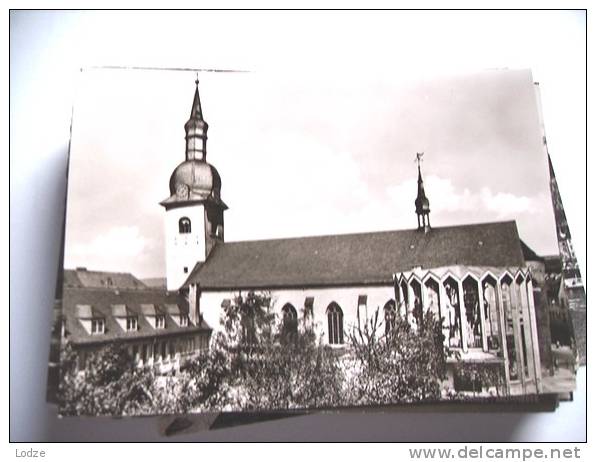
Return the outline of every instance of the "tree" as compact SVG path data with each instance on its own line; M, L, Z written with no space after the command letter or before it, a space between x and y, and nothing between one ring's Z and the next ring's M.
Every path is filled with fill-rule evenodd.
M185 373L188 379L188 386L186 392L189 408L194 410L209 411L225 408L229 403L229 386L230 362L221 348L214 348L207 351L201 352L185 370Z
M224 381L227 392L227 404L234 409L281 409L329 406L339 403L342 395L342 374L336 357L311 331L289 328L287 323L279 322L271 308L271 298L268 293L249 292L244 295L239 293L224 310L221 321L223 330L215 335L212 350L226 360L226 365L221 369L229 371Z
M133 415L154 415L184 413L190 411L195 404L195 383L191 382L191 375L185 372L165 375L158 374L152 367L138 367L124 345L117 343L102 348L87 355L84 369L78 368L79 354L68 342L62 350L60 368L61 377L58 395L59 411L61 415L108 415L112 416Z
M397 316L387 331L381 329L378 307L372 318L362 321L358 316L358 323L348 335L350 345L354 360L353 371L348 389L351 393L350 399L354 405L385 404L440 399L440 383L445 378L447 349L444 347L440 321L429 311L425 313L415 330L403 317Z

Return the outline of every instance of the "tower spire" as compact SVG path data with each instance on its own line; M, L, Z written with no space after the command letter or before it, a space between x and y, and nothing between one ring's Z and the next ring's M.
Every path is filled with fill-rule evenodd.
M199 91L199 85L198 74L195 80L195 92L189 120L185 123L186 141L186 160L191 160L195 159L199 160L206 161L206 148L208 124L204 121L203 117Z
M202 111L199 92L198 85L199 85L198 72L195 81L195 86L196 86L190 118L197 118L201 120L203 119Z
M418 230L423 230L426 234L430 229L430 218L429 220L430 208L429 201L425 194L424 185L421 172L421 164L424 153L416 153L416 161L418 165L418 187L417 196L415 200L415 210L418 221Z

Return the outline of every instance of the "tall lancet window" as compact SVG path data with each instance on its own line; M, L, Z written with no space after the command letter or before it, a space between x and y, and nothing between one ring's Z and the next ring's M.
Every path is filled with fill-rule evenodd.
M191 233L191 220L187 217L181 217L179 221L179 233L182 234L187 234Z
M468 347L473 348L482 348L483 344L482 335L482 326L479 295L478 290L478 282L470 276L467 276L463 282L463 298L465 313L465 324L462 326L466 329L467 337Z
M461 327L460 296L457 282L453 277L449 276L443 283L446 295L445 306L446 311L444 314L449 327L448 344L451 347L458 348L462 347L461 339L462 339Z
M285 340L297 334L298 322L297 312L293 305L287 303L282 309L282 336Z
M327 309L328 324L329 344L343 344L343 313L340 307L334 302L332 302Z
M509 372L510 380L519 380L519 361L515 335L514 310L513 306L512 289L513 280L509 276L505 276L501 282L501 290L503 306L503 310L505 318L505 327L507 355L509 362Z

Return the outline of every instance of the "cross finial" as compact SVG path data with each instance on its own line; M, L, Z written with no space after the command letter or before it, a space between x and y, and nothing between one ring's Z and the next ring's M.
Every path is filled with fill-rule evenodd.
M424 154L424 152L417 152L415 162L419 163L418 164L419 167L422 161L423 161L422 158Z

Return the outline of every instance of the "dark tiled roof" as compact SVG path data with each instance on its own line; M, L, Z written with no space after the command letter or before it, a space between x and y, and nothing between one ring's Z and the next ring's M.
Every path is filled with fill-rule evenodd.
M542 257L541 257L537 254L522 240L520 240L522 251L525 261L543 262L546 260Z
M65 269L63 276L63 283L65 287L105 288L107 287L121 289L143 289L147 287L143 282L130 273L126 273L99 271L92 271L82 268L75 269Z
M188 327L180 327L172 316L175 316L172 305L178 306L181 314L188 314L188 303L185 298L177 293L151 289L139 290L123 290L76 288L65 287L63 291L62 308L66 321L67 340L77 344L90 343L99 343L121 339L147 338L177 334L202 332L212 330L203 320L198 327L189 323ZM85 306L91 307L94 317L99 317L105 319L105 333L97 335L88 334L79 320L79 315L89 310L76 307ZM138 316L138 331L127 332L121 328L113 315L112 306L125 305L127 313ZM166 314L166 327L161 329L154 329L143 314L142 305L155 304L158 311Z
M154 278L144 278L140 280L148 287L159 288L165 289L167 285L167 282L165 277L158 277Z
M416 230L407 230L283 239L237 242L217 244L205 263L194 268L185 285L197 282L202 288L217 289L295 287L371 284L390 284L393 273L418 267L429 268L456 264L482 266L522 266L524 260L515 221L490 223L434 228L427 233Z
M544 257L545 265L545 271L548 273L558 273L558 274L562 273L562 261L560 255L550 255Z
M140 306L141 314L145 315L146 316L151 316L153 317L163 315L165 314L164 309L165 308L161 306L156 304L141 303ZM173 305L176 306L178 305ZM167 306L166 309L167 311Z

